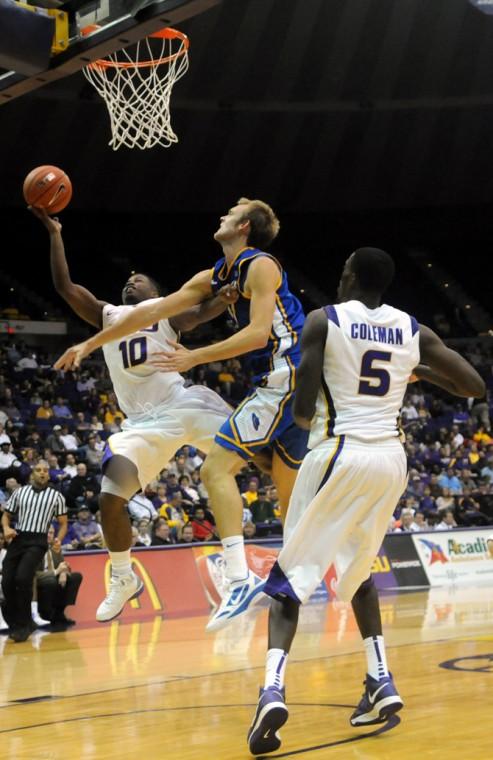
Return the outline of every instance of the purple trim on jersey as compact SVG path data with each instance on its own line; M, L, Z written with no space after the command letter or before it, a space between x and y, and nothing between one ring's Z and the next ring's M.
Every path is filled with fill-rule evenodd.
M289 597L299 604L301 604L300 600L293 589L290 582L284 573L277 561L276 561L271 570L264 588L264 593L274 598L280 595Z
M340 327L340 325L338 315L334 305L328 305L324 307L324 310L329 320L330 321L331 321L339 327Z
M343 433L340 437L338 445L335 453L332 457L326 472L316 492L319 493L324 486L326 484L332 473L337 460L343 448L345 440L345 436Z
M419 330L419 324L415 318L416 317L414 317L410 315L411 326L412 332L412 336L414 336Z
M322 376L322 380L321 382L323 391L326 399L328 410L327 437L333 437L336 420L337 415L334 404L330 391L323 375Z
M106 443L104 450L102 462L101 463L101 464L102 469L113 456L113 453L108 443Z

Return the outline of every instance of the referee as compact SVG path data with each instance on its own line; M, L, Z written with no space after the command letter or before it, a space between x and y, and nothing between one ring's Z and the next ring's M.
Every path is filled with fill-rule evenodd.
M35 466L32 473L32 483L15 490L5 505L2 517L2 525L6 541L9 542L3 563L2 576L2 587L4 596L3 611L5 619L9 626L9 637L17 642L26 641L32 630L31 607L33 584L36 571L48 548L47 536L50 525L55 516L58 520L60 527L54 547L60 546L67 531L68 522L66 505L64 496L49 485L49 467L47 462L41 460ZM16 520L16 530L10 526L10 519L15 516Z

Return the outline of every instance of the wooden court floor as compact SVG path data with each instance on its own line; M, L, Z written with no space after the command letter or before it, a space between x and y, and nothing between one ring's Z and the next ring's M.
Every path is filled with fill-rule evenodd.
M20 645L0 637L0 752L2 759L102 759L111 758L233 760L250 757L245 739L262 680L266 638L266 609L212 636L204 633L205 618L170 620L156 618L146 623L101 625L59 633L41 634ZM283 746L273 757L296 757L361 760L428 758L475 760L492 759L491 722L493 715L493 588L440 589L382 597L382 608L390 666L406 706L398 717L384 726L354 730L347 720L362 691L365 663L351 610L344 604L306 606L289 663L286 686L290 717L282 732Z

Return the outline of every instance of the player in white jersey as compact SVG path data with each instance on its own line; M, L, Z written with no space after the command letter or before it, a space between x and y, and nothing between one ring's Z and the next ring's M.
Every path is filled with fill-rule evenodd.
M345 264L338 290L339 303L310 313L302 334L302 350L293 415L298 426L311 430L309 449L296 479L285 526L285 542L264 588L272 598L269 619L269 638L265 682L248 736L249 749L255 756L277 750L281 744L278 731L288 718L284 689L284 676L288 655L297 627L299 605L307 601L334 563L337 574L337 596L349 602L357 590L364 588L390 519L407 481L407 462L399 431L399 413L410 376L414 373L462 397L480 397L484 392L484 382L471 365L449 348L430 330L402 311L381 303L381 297L394 277L394 263L389 255L377 249L365 248L354 251ZM364 642L368 665L364 694L350 721L355 727L384 721L404 705L387 670L378 601L360 610L358 622Z
M207 453L213 444L216 433L233 410L212 390L203 386L185 387L183 377L177 373L162 373L150 363L152 354L169 348L168 340L177 341L180 332L190 330L222 313L237 297L235 290L229 286L216 296L170 319L163 319L120 340L106 344L103 349L106 362L120 407L127 417L120 432L109 437L104 455L100 502L102 528L111 559L112 571L109 593L97 610L96 617L101 623L112 619L120 613L125 603L143 591L143 584L130 567L131 525L126 506L129 499L152 480L182 445L193 444ZM71 280L65 254L60 224L56 218L49 217L44 210L32 208L32 212L43 222L50 235L50 260L53 282L58 293L83 320L99 328L112 325L133 309L135 305L160 296L159 285L148 275L134 274L127 280L122 293L123 305L116 306L97 299L93 294Z

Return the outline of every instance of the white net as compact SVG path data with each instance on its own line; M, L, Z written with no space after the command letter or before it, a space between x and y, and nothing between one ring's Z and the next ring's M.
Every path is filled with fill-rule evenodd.
M108 144L115 150L121 147L147 149L156 146L169 147L179 140L171 126L170 101L173 86L186 72L189 66L188 49L188 38L177 30L167 29L138 42L131 55L125 50L118 51L103 59L97 60L84 68L84 74L105 101L110 115L112 138Z

